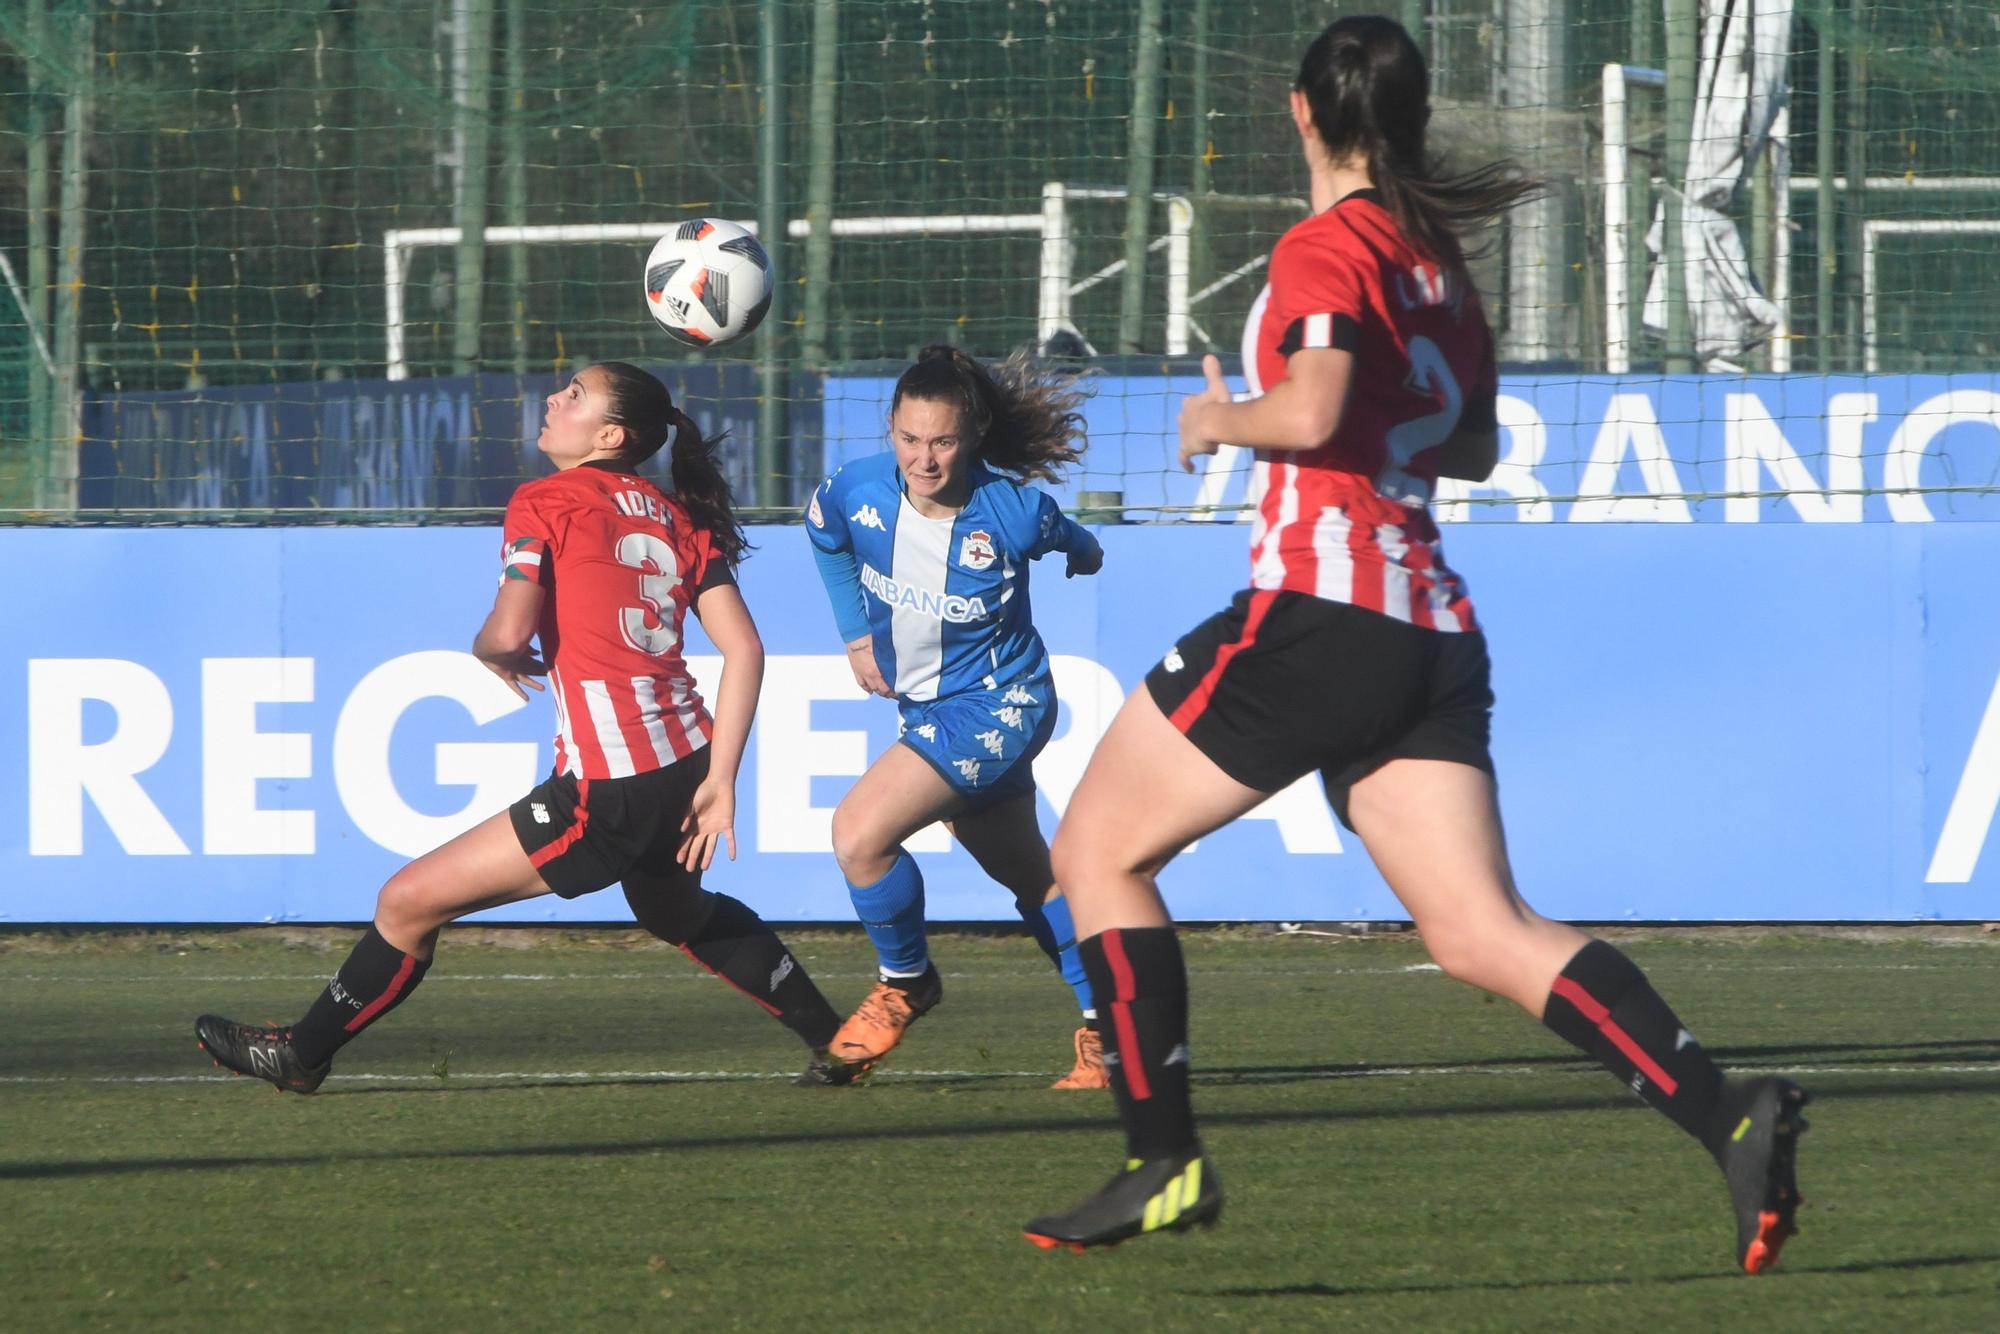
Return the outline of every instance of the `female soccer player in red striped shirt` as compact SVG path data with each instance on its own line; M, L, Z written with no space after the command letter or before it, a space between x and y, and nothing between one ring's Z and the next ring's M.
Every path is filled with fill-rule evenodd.
M549 397L538 445L559 471L520 486L506 511L501 587L472 652L523 700L545 673L553 684L558 727L554 773L520 800L396 873L381 889L372 926L306 1015L288 1029L244 1025L206 1014L197 1021L198 1040L220 1065L307 1094L326 1078L334 1052L409 996L428 969L441 927L468 913L553 893L570 899L620 881L638 922L738 988L822 1055L840 1020L801 966L751 908L700 885L719 843L733 860L734 784L763 677L763 645L732 574L746 545L713 449L655 376L615 361L587 367ZM681 651L683 619L691 607L725 662L713 715L695 690ZM674 492L666 495L637 472L671 437ZM821 1080L838 1079L846 1068L815 1059Z
M1319 772L1337 815L1360 837L1445 972L1514 1001L1591 1055L1706 1147L1723 1168L1738 1216L1737 1262L1752 1273L1770 1265L1793 1226L1793 1157L1804 1093L1783 1078L1726 1078L1630 960L1610 945L1534 913L1516 889L1505 852L1490 754L1488 653L1463 582L1447 565L1427 505L1438 476L1484 479L1497 459L1493 343L1458 240L1537 188L1498 163L1452 177L1425 150L1428 92L1423 58L1405 30L1385 17L1335 21L1306 50L1290 105L1310 174L1312 215L1280 239L1246 339L1246 370L1262 397L1235 404L1211 356L1206 391L1186 401L1180 419L1182 465L1228 441L1256 448L1262 502L1252 531L1251 588L1180 640L1127 702L1090 762L1060 825L1053 850L1100 1010L1108 1068L1128 1137L1130 1167L1073 1210L1031 1222L1030 1240L1077 1249L1219 1218L1222 1191L1197 1139L1189 1097L1185 975L1180 951L1154 876L1177 852L1306 774Z

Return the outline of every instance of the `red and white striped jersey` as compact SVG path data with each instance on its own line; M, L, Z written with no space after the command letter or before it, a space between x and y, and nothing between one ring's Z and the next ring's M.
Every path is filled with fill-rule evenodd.
M734 578L707 531L696 526L684 508L643 477L594 461L521 485L510 500L504 523L503 577L535 577L548 592L537 631L557 710L556 769L584 779L625 777L667 766L708 744L712 723L682 658L681 633L687 608L699 592Z
M1272 253L1269 282L1253 307L1244 335L1244 363L1253 391L1263 392L1285 378L1290 354L1307 347L1349 350L1356 359L1340 424L1326 444L1308 451L1258 451L1254 486L1260 505L1252 531L1252 587L1297 591L1370 609L1424 627L1453 631L1478 629L1464 583L1444 562L1438 531L1427 509L1437 477L1435 450L1459 428L1493 429L1496 379L1492 340L1475 290L1414 249L1373 190L1362 190L1288 230Z

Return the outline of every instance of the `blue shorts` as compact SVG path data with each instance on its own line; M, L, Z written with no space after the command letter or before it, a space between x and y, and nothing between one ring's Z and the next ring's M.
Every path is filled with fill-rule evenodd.
M930 701L902 701L900 742L931 764L972 811L1034 790L1032 762L1049 741L1057 720L1057 705L1051 678L1042 676L996 689L972 691Z

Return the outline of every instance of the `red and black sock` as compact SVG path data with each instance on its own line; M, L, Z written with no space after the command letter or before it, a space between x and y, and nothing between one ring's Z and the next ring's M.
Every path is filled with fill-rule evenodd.
M321 1066L344 1045L407 998L425 976L430 964L391 945L372 924L304 1017L292 1026L292 1046L301 1060L310 1067Z
M1126 1131L1129 1157L1147 1161L1196 1149L1198 1144L1191 1105L1187 1035L1187 983L1183 959L1175 930L1170 927L1112 929L1080 942L1079 950L1096 999L1104 1048L1104 1062Z
M1714 1151L1716 1112L1724 1076L1635 964L1609 943L1593 940L1574 955L1552 986L1542 1021L1555 1033L1592 1056L1648 1103Z
M807 972L768 925L750 907L727 895L716 894L712 911L702 929L685 942L676 942L686 955L767 1010L815 1052L829 1046L841 1020Z

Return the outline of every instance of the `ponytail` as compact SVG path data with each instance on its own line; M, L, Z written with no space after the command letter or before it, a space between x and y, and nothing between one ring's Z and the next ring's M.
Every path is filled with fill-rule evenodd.
M1077 386L1087 373L1037 364L1024 353L1016 353L988 368L957 347L940 344L923 348L914 364L900 377L892 397L891 414L906 398L954 403L958 410L961 433L977 448L982 463L1023 480L1057 481L1063 468L1082 459L1087 430L1079 409L1089 393Z
M619 458L635 470L658 453L671 434L670 470L676 496L697 526L707 530L717 551L734 567L750 545L735 515L733 494L717 457L720 440L706 440L696 422L674 403L665 385L654 375L625 362L596 363L606 382L605 422L625 428L626 438Z
M677 407L672 410L674 438L670 454L670 467L675 495L697 526L707 530L715 548L733 568L751 545L735 514L733 492L718 459L720 439L706 440L694 419Z

